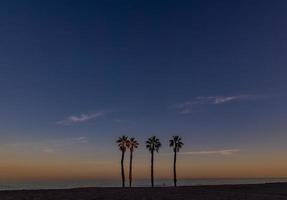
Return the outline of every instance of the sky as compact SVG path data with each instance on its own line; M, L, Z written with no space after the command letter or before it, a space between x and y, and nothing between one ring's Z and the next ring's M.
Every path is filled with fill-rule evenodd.
M226 0L214 1L201 0L185 1L181 0L149 1L116 0L98 1L46 0L38 1L2 0L0 5L0 180L94 179L120 179L120 152L115 142L120 135L127 135L135 138L141 143L134 156L134 179L149 178L149 169L150 155L144 144L148 137L155 135L160 139L163 145L155 159L155 178L168 178L172 176L172 151L168 145L168 140L174 135L180 135L184 143L179 155L178 166L178 178L225 178L260 177L287 177L286 141L287 97L287 56L287 2L282 0L274 1L230 1Z

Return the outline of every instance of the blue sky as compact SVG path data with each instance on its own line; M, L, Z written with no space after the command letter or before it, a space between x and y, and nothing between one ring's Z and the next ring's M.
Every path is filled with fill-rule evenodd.
M50 155L62 149L63 155L72 157L73 151L83 153L79 156L90 155L91 159L101 161L101 155L97 156L95 152L104 152L108 158L114 159L118 153L114 144L117 137L123 134L137 137L142 144L150 135L157 135L166 143L169 137L175 134L182 135L186 144L183 152L190 152L232 150L249 151L260 157L265 151L276 152L276 145L281 153L286 151L283 141L286 137L286 95L287 83L286 54L287 50L286 25L287 18L285 1L242 1L238 2L222 1L58 1L12 1L0 1L0 137L2 145L23 143L10 151L6 149L3 159L15 152L20 155L24 148L29 152L41 151ZM38 156L32 157L32 161L37 162ZM163 151L168 152L167 144ZM148 152L141 148L143 154Z

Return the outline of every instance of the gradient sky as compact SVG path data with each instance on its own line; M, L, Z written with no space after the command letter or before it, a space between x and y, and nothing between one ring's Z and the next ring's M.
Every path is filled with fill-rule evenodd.
M119 167L120 152L115 143L118 136L125 134L137 138L141 144L135 155L135 178L149 178L149 153L144 147L144 140L153 135L158 136L164 145L156 156L156 177L166 178L172 175L172 155L167 143L171 136L177 134L181 136L185 144L178 162L178 175L182 178L245 177L287 177L286 140L287 120L287 23L287 2L283 0L273 1L169 1L136 1L128 0L88 1L56 0L30 1L2 0L0 6L0 178L6 180L39 179L120 178Z

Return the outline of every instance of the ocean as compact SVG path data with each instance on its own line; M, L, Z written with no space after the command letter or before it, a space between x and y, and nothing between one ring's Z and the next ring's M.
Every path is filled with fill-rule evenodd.
M34 181L18 182L12 181L14 182L8 182L0 181L0 190L13 190L44 189L65 189L70 188L93 187L121 187L121 180L70 180L68 181ZM266 183L283 182L287 182L287 178L250 178L246 179L184 179L178 180L178 186L184 186L205 185L240 184L253 184ZM155 179L155 185L163 187L168 186L173 186L173 180L169 179ZM141 180L133 180L133 187L146 187L150 186L150 179L143 179ZM128 186L128 181L126 183Z

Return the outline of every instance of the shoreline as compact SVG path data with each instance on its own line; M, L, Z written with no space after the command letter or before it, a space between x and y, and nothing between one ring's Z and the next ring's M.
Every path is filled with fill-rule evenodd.
M163 187L134 187L130 188L128 187L124 188L118 187L85 187L66 189L52 189L18 190L6 190L0 191L0 200L34 200L48 200L52 199L67 200L93 200L97 199L112 200L116 199L121 200L129 199L144 200L155 199L159 200L163 199L167 200L176 199L182 199L205 200L203 199L218 200L240 199L249 200L278 200L287 199L287 182L281 182L277 183L249 184L221 185L187 186L169 187L171 186Z
M201 184L195 185L180 185L176 187L170 185L166 186L159 185L157 186L155 185L154 187L148 186L133 186L131 187L127 186L123 188L124 187L118 186L96 186L70 187L64 188L66 187L60 188L45 188L25 189L26 188L20 189L12 189L12 188L0 190L0 193L3 192L26 191L43 191L52 190L50 191L59 190L73 190L92 189L90 190L97 189L120 189L124 190L129 189L155 189L160 188L158 189L173 188L190 188L188 189L195 188L200 188L221 187L231 187L250 186L254 186L275 185L286 185L287 187L287 181L284 181L280 182L275 182L255 183L242 183L228 184L230 183L224 184L205 184L199 185Z
M58 189L63 189L86 188L91 188L95 187L102 188L121 188L121 184L119 184L119 180L115 180L111 179L101 181L96 179L82 179L78 180L61 180L59 181L55 180L41 181L43 180L33 181L0 181L0 191L17 190L25 190ZM243 185L254 184L277 183L282 183L287 182L287 178L219 178L221 179L213 178L206 178L202 179L180 179L180 183L177 187L196 186L201 186L224 185ZM141 188L146 187L150 187L150 180L146 179L136 179L133 184L133 187ZM168 179L157 179L155 187L172 187L173 183Z

